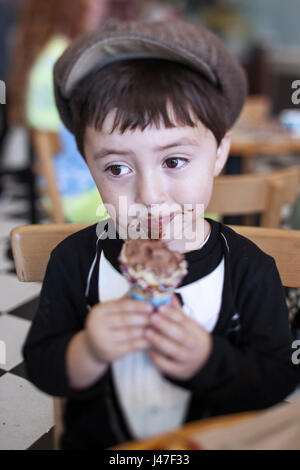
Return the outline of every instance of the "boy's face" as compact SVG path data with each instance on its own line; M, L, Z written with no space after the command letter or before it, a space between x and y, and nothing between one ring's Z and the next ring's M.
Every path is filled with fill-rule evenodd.
M117 129L110 135L114 116L112 112L107 116L101 131L88 127L85 134L85 154L88 165L105 205L113 206L116 214L107 206L108 211L112 217L117 219L120 228L134 227L144 231L151 227L153 239L167 232L165 238L170 247L182 252L187 251L186 246L187 239L182 225L192 225L195 230L200 218L203 223L202 214L199 213L199 204L203 212L208 206L211 196L214 177L220 173L228 156L230 144L230 133L226 134L218 148L214 135L198 121L197 127L181 126L168 129L162 126L158 129L154 126L148 127L144 130L128 130L121 134ZM204 235L209 231L209 225L204 222ZM184 216L180 215L180 209L185 210ZM136 210L139 206L145 210ZM200 239L194 240L197 244ZM180 234L178 238L178 227Z

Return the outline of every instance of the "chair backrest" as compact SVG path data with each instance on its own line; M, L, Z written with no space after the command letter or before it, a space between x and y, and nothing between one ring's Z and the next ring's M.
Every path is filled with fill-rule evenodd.
M46 268L52 249L61 241L73 233L90 225L88 224L73 223L69 224L53 224L31 225L27 225L14 228L11 232L11 243L17 275L19 280L23 282L38 282L43 280Z
M62 240L73 233L82 229L88 226L88 224L51 224L47 225L32 225L16 227L11 232L11 244L17 273L19 280L25 282L42 281L50 255L51 250ZM275 259L281 278L282 284L289 287L300 287L300 231L294 230L288 230L257 227L233 226L232 228L238 233L248 238L258 245L262 250L269 254Z
M45 182L45 190L38 189L42 196L49 197L50 207L47 211L51 219L55 223L62 223L66 222L64 214L62 201L58 187L53 162L53 157L60 149L60 144L58 136L56 133L52 132L33 130L32 133L32 140L36 155L37 160L34 166L34 172L39 176L43 178Z
M300 167L295 166L288 168L263 174L222 175L215 179L212 197L206 212L216 212L222 215L243 215L260 213L262 215L261 220L261 226L275 228L280 226L281 209L286 204L293 204L296 200L299 192L300 174Z

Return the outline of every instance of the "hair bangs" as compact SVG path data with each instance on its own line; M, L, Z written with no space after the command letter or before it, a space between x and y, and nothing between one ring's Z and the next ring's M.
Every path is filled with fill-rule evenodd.
M99 131L103 129L104 122L110 111L114 111L114 117L110 133L112 133L116 130L122 134L126 131L139 129L143 132L146 128L154 126L158 129L162 127L169 128L173 128L179 126L186 126L195 127L196 123L196 118L193 122L191 115L191 111L188 106L179 106L172 96L168 96L160 106L148 104L146 99L144 104L144 108L137 107L132 104L131 107L126 104L119 103L118 106L106 111L106 112L102 109L100 114L97 109L89 124Z
M226 132L227 121L226 116L226 104L220 92L203 77L188 67L178 63L160 59L129 59L110 64L97 71L91 73L83 79L72 93L70 103L72 114L74 118L74 129L79 151L84 155L84 135L87 125L101 131L108 116L112 117L111 134L116 130L122 134L127 130L139 129L143 131L148 127L154 126L158 129L162 127L170 128L178 126L186 126L195 127L198 120L206 127L212 131L219 145Z

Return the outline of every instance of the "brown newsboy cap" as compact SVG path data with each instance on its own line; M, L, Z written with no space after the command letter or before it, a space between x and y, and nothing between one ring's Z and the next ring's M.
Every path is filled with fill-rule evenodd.
M73 120L69 105L69 99L77 83L88 74L116 61L132 58L154 58L171 60L187 65L205 77L218 88L228 103L228 129L232 127L239 114L247 96L247 81L244 71L237 61L227 50L215 34L200 25L183 20L176 20L168 22L114 22L98 30L85 33L73 41L56 63L54 69L54 86L56 102L61 118L68 129L73 133Z

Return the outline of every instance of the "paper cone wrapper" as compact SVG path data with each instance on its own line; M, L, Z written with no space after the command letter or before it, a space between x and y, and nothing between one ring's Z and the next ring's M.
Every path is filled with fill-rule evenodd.
M166 295L168 296L154 297L147 297L145 296L133 289L133 290L130 291L130 297L136 300L142 301L146 301L150 302L156 309L159 305L166 304L171 304L172 294Z

